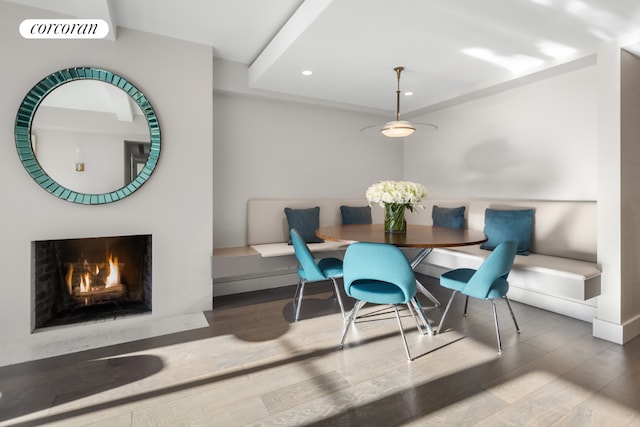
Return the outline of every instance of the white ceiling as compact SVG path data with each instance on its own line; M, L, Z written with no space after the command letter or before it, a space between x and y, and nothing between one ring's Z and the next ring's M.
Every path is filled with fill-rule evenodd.
M634 49L640 40L640 0L181 0L4 0L52 11L73 17L106 19L113 28L124 27L204 44L212 47L214 56L249 65L249 85L254 88L394 112L395 108L396 77L393 67L405 66L401 81L402 91L414 91L414 96L402 96L402 113L416 112L454 97L502 83L533 72L583 57L604 41L618 40ZM313 70L313 76L305 77L300 72L306 69Z

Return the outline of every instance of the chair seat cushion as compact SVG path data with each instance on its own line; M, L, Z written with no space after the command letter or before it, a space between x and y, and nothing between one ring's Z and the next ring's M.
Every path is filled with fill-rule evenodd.
M474 275L477 270L465 268L461 268L459 269L451 270L441 275L440 279L440 283L443 287L460 292L463 294L482 299L487 298L491 299L500 298L508 293L509 286L508 281L503 279L498 279L494 281L487 295L480 295L473 292L468 293L462 292L473 275Z
M323 273L324 273L326 277L339 277L343 276L343 261L337 258L330 257L321 259L318 263L318 266Z
M503 279L499 279L494 282L490 290L486 297L486 298L491 299L496 299L501 298L507 294L509 289L509 285L507 280ZM475 295L470 295L473 296Z
M477 270L466 268L461 268L459 269L451 270L441 275L440 279L440 283L443 287L457 291L461 291L465 287L467 283L476 271Z
M349 288L349 296L362 301L378 304L404 304L408 302L405 298L404 294L400 288L388 282L367 279L354 281Z
M318 261L318 266L323 274L325 279L329 279L331 277L343 277L343 261L337 258L329 257L328 258L324 258ZM308 278L304 270L301 265L298 265L297 271L300 278L307 280Z

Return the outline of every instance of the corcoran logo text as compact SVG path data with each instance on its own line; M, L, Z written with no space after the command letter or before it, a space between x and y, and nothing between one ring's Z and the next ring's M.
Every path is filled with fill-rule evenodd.
M101 39L106 37L109 32L109 26L106 21L99 19L26 19L20 23L19 31L22 37L29 39Z

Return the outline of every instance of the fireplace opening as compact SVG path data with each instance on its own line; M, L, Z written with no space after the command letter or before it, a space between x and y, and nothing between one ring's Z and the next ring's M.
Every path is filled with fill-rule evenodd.
M36 241L32 242L33 258L33 330L72 324L118 318L152 312L152 287L151 266L152 242L151 235L122 236Z

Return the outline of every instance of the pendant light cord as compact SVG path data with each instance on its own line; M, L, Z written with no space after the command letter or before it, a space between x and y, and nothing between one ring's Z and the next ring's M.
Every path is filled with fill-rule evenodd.
M400 66L393 69L397 72L397 87L396 96L397 100L396 113L396 121L400 121L400 77L401 73L404 69L405 68Z

